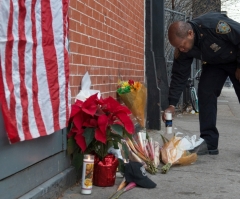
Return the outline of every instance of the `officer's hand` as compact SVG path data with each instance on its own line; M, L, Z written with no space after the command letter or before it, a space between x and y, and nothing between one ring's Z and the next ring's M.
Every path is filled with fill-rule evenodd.
M169 106L162 114L162 119L164 123L166 120L165 112L166 113L172 113L172 118L174 116L175 112L175 107L171 106Z
M237 68L236 73L235 71L235 76L238 81L240 82L240 68Z

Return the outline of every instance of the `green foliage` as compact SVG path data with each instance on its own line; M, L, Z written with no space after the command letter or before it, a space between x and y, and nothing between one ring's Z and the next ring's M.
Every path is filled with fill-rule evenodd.
M122 148L123 154L122 155L124 159L129 159L129 150L125 142L122 143Z
M88 147L91 142L92 142L94 138L95 132L94 128L86 128L84 131L83 135L85 138L86 143L87 147Z
M118 158L119 163L118 168L118 170L122 173L124 173L125 165L124 166L124 161L122 159Z
M121 125L117 124L113 124L112 126L111 124L111 128L113 132L114 133L115 133L121 136L123 136L123 127Z
M127 87L121 87L117 89L117 93L119 94L123 94L128 93L131 91L131 87L129 86L125 86Z
M83 153L82 153L78 150L77 150L73 153L72 160L72 165L78 170L79 170L83 163Z
M123 131L123 138L127 138L126 137L130 139L131 140L132 140L132 136L134 135L128 133L124 128Z
M70 137L67 141L67 149L68 155L72 155L77 148L78 148L74 138L72 137Z

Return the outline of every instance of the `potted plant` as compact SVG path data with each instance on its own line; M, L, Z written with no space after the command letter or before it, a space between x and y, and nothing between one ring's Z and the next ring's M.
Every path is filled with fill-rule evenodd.
M117 158L113 155L108 154L108 149L113 146L118 150L118 145L124 137L131 137L134 131L134 126L132 121L129 116L131 112L127 107L122 105L112 97L98 99L97 94L91 96L85 101L76 100L72 107L70 119L70 129L68 135L68 152L72 157L73 164L77 169L81 166L83 159L83 155L88 153L95 154L94 170L93 179L93 184L99 186L112 186L115 182L115 175L118 164ZM110 176L111 179L106 179L106 176ZM112 173L105 173L109 171Z

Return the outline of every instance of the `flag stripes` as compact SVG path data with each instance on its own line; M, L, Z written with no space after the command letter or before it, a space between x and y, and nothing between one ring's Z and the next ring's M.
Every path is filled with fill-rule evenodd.
M5 126L9 139L11 143L27 140L50 134L67 126L69 115L70 102L69 79L69 70L67 44L67 35L68 25L67 20L68 0L55 1L55 0L6 0L0 2L0 64L1 92L0 92L2 111Z

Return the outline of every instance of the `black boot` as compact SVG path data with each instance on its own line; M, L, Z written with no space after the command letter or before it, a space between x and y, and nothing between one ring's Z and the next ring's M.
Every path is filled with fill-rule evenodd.
M208 154L211 155L215 155L219 154L219 153L218 149L209 150L206 142L204 140L200 145L194 148L193 150L189 150L189 152L193 153L197 153L197 155L204 155Z

